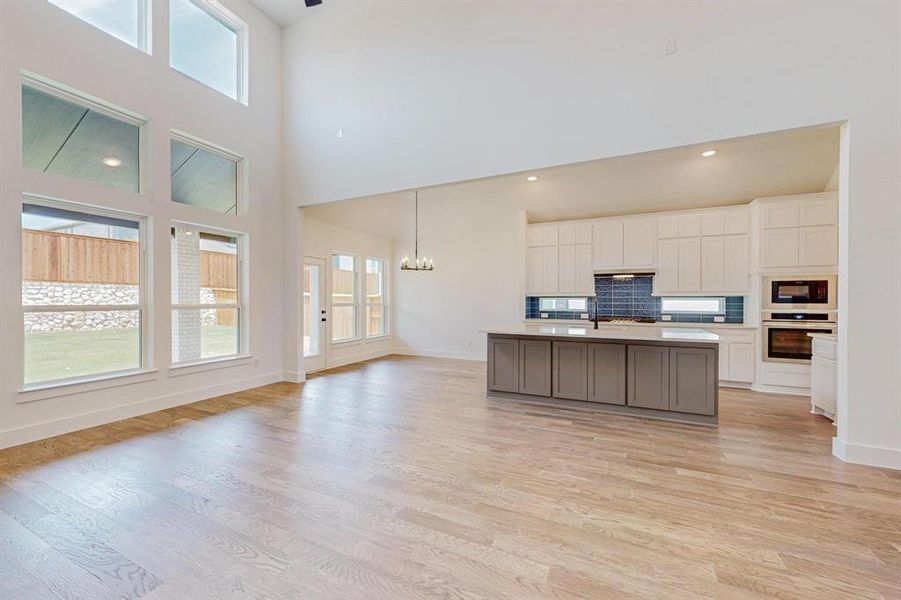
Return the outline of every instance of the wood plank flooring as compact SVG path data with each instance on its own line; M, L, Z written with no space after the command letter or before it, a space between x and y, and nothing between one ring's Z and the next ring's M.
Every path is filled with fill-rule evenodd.
M901 598L901 472L845 464L830 455L832 423L809 414L807 399L722 390L720 428L689 426L484 398L484 364L450 360L393 357L319 374L302 385L276 384L0 452L0 598L292 599L549 598Z

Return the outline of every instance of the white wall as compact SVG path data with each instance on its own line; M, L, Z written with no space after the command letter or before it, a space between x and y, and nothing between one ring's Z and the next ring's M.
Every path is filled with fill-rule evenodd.
M356 255L361 262L367 258L379 258L387 261L388 310L393 313L394 284L396 273L392 266L397 263L392 262L393 244L390 239L378 237L304 217L303 222L303 257L316 257L325 259L327 281L330 274L330 259L332 254L339 253ZM368 339L361 335L361 339L333 344L327 339L325 368L329 368L387 355L391 352L395 317L388 313L388 336ZM358 315L358 330L363 332L362 325L365 306L361 303ZM329 294L326 298L328 314L332 314ZM331 284L326 283L326 290L331 289Z
M283 215L281 176L281 30L244 0L226 0L224 4L249 25L250 86L248 107L240 104L168 68L167 2L153 2L153 55L144 54L46 2L0 2L0 281L0 316L0 447L271 382L281 380L282 236L279 226ZM20 395L23 345L20 302L19 210L24 192L140 213L149 216L152 228L153 261L148 333L151 337L151 367L158 370L143 377L118 381L123 386L72 393L67 389L56 397L28 402L35 396ZM23 68L148 118L148 191L139 195L124 194L102 186L29 171L21 167L20 74ZM169 371L169 221L175 219L249 233L250 313L250 358L175 377ZM169 201L169 129L182 130L244 155L249 166L249 213L238 216L217 215Z
M285 31L286 162L293 167L285 177L291 203L303 204L333 200L810 125L846 121L840 182L840 316L839 421L835 452L848 460L901 467L901 315L890 307L901 305L901 273L898 199L901 156L901 127L899 3L850 1L767 3L503 2L336 2ZM664 56L664 41L677 39L678 53ZM485 262L471 269L491 269Z

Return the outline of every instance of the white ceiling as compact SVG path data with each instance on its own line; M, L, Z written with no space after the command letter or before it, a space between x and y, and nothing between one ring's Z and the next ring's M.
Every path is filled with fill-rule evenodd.
M477 198L527 210L529 222L537 222L685 209L746 203L756 198L822 191L835 185L832 179L838 163L839 127L818 127L786 131L563 166L423 189L420 193L420 203L457 202ZM397 227L410 219L400 218L411 211L412 191L394 193L306 207L304 211L308 217L374 235L396 239L406 234ZM711 148L718 150L714 157L702 158L701 152ZM528 182L525 176L532 173L541 176L538 182Z
M330 0L324 0L323 4L309 8L305 6L304 0L250 0L254 5L276 23L283 27L287 26L306 16L312 14L316 11L320 10Z

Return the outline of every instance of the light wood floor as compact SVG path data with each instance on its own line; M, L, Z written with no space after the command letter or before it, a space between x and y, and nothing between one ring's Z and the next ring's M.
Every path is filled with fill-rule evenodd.
M484 398L484 364L460 361L395 357L320 374L303 385L277 384L0 452L0 597L21 600L52 598L172 598L387 599L454 598L901 598L901 473L841 463L830 455L831 423L807 413L807 399L722 390L719 429L640 420Z

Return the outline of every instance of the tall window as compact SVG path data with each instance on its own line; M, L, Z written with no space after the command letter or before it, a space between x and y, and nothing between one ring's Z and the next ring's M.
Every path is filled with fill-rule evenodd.
M182 364L233 356L241 353L240 324L243 311L241 277L241 255L242 241L239 236L198 230L196 227L176 224L171 230L172 348L172 364Z
M133 216L72 205L27 199L22 211L22 301L24 313L24 383L28 385L69 380L139 369L143 364L143 338L144 308L142 220Z
M332 328L332 341L337 342L357 339L357 296L356 269L357 257L350 255L337 254L332 256L331 278L332 302L331 324Z
M366 263L365 283L366 303L366 337L372 337L387 335L386 306L386 269L384 260L367 258Z
M145 0L48 0L53 4L92 25L137 48L147 51L147 22L147 10L148 6Z
M22 87L22 123L23 163L25 167L49 173L98 183L130 192L140 192L140 121L35 81L27 81Z
M171 139L170 147L171 197L173 201L227 214L237 214L238 202L238 159L182 139Z
M170 64L173 68L206 85L232 98L246 103L244 48L246 44L246 25L214 0L170 0L169 6L170 18Z

